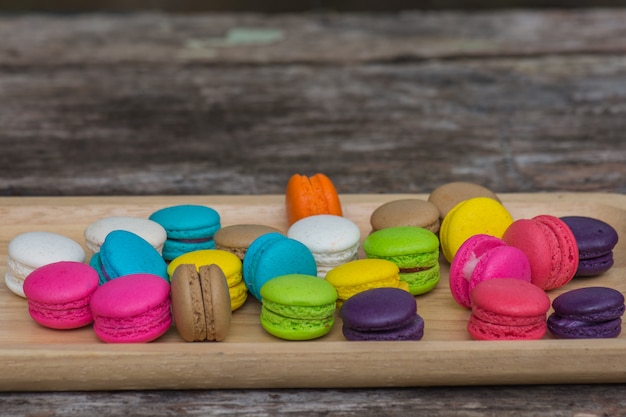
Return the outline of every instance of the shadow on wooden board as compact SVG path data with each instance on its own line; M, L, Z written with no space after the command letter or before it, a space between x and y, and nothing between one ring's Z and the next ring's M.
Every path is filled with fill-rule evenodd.
M215 0L211 1L197 0L94 0L90 1L78 0L0 0L0 11L9 12L37 11L48 12L126 11L155 10L174 12L254 12L271 13L317 11L347 11L354 12L415 10L458 9L464 10L510 8L567 8L590 7L619 7L626 6L626 0L422 0L418 1L400 0L298 0Z

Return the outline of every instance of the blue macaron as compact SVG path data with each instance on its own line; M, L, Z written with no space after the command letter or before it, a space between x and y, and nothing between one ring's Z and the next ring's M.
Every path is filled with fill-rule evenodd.
M315 260L310 250L302 243L278 233L268 233L257 238L250 245L243 260L243 277L249 291L257 300L261 300L260 290L263 285L272 278L283 275L294 274L317 275L317 269Z
M123 230L116 230L109 233L106 237L101 247L99 252L93 255L90 261L90 265L98 272L101 284L121 276L138 273L147 273L160 276L169 282L166 263L162 256L151 244L141 237L131 232Z
M172 260L181 255L190 252L198 250L215 249L214 235L221 227L221 219L219 213L212 208L200 205L178 205L161 209L156 211L149 216L149 219L158 223L166 230L167 237L163 249L163 258L166 260Z

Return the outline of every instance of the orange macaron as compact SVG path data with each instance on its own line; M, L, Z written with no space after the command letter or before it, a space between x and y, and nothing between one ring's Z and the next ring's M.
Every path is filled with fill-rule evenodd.
M340 199L333 183L325 174L318 173L310 177L304 175L296 174L292 175L288 182L286 189L286 212L289 225L290 225L303 218L314 215L327 214L343 216Z

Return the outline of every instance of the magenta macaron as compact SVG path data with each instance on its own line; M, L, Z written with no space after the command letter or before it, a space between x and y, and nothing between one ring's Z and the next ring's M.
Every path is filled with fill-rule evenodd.
M172 319L169 283L157 275L140 273L122 276L107 282L99 287L94 294L91 303L91 308L94 319L94 331L99 339L108 343L140 343L153 341L164 334L171 327Z
M60 261L37 268L27 276L24 282L24 291L28 304L28 311L33 320L45 327L57 329L72 329L82 327L93 322L90 304L92 297L98 286L99 280L97 272L92 268L84 263L71 261Z
M471 308L471 293L475 286L481 282L496 278L509 278L531 281L531 273L530 264L526 255L519 249L509 246L502 240L493 236L482 234L478 234L467 239L460 247L451 263L449 280L450 290L456 302L467 308Z

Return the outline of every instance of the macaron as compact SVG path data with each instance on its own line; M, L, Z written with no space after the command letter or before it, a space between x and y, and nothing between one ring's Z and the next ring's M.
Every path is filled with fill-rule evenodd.
M551 215L541 215L528 219L518 219L508 227L502 237L507 245L515 247L523 251L529 260L531 268L531 282L544 290L550 290L562 287L574 277L578 266L578 249L576 240L570 228L560 219Z
M99 286L94 293L90 304L94 320L94 330L96 335L101 341L109 343L143 343L155 340L161 336L170 328L172 321L169 283L158 276L151 274L131 274L117 278Z
M611 225L599 219L582 216L568 216L560 218L571 230L576 240L579 254L579 261L575 276L593 276L601 274L609 270L614 265L613 250L618 241L618 233Z
M309 340L321 337L329 333L333 326L337 295L335 288L327 282L315 276L302 274L288 274L273 278L265 283L260 289L262 305L260 319L262 327L270 334L276 337L287 340Z
M461 202L454 206L443 219L441 226L439 235L442 251L446 259L451 262L459 247L470 237L477 234L485 234L501 238L504 232L513 221L512 217L508 210L500 203L492 198L484 197L475 197Z
M489 279L502 278L512 278L530 282L531 278L530 262L524 252L514 247L507 246L503 240L489 235L479 234L468 238L460 247L451 263L449 277L449 287L455 301L462 306L467 308L471 307L471 293L477 284Z
M408 292L409 288L408 284L400 279L398 266L394 263L390 261L382 259L358 259L338 266L330 270L325 277L326 281L332 284L338 292L338 304L340 305L354 295L369 289L382 287L399 288Z
M131 232L123 230L115 230L108 234L99 251L92 256L90 260L90 264L99 274L101 284L125 275L140 273L145 273L159 276L168 282L167 265L162 257L152 245L139 236Z
M398 226L381 229L372 233L363 241L363 250L368 258L389 260L398 266L400 279L408 284L409 292L413 295L420 295L430 291L436 287L440 279L439 250L439 240L433 232L417 226Z
M170 262L167 268L168 275L172 277L179 265L186 264L193 264L199 272L201 267L214 264L220 268L225 276L227 283L230 299L232 311L239 309L245 302L248 296L247 288L242 276L242 262L237 256L230 252L216 249L205 249L186 253L176 258Z
M323 278L330 269L347 262L357 259L361 236L359 227L349 219L341 216L320 214L306 217L299 220L290 226L287 233L288 237L304 244L311 252L316 262L318 277Z
M86 253L79 243L68 237L56 233L41 231L33 231L20 234L10 240L7 250L7 271L5 275L5 282L8 288L17 295L25 297L23 286L25 278L36 269L51 263L63 261L85 262Z
M221 227L221 218L218 212L210 207L199 205L178 205L163 208L152 213L149 217L149 219L159 224L165 229L167 236L163 249L163 258L169 261L187 252L198 250L215 248L214 235Z
M317 275L317 268L315 260L310 250L302 243L278 233L269 233L261 236L253 241L248 250L243 262L243 275L245 283L249 291L257 300L261 301L260 291L263 285L272 278L282 275L292 274Z
M410 199L402 199L390 201L383 204L374 210L370 216L370 224L373 232L384 228L402 226L412 226L421 227L434 233L438 233L440 226L440 212L436 205L428 201L419 199L412 198Z
M110 216L98 220L88 225L84 231L85 244L91 255L99 251L102 244L109 233L115 230L125 230L136 234L141 237L149 243L161 254L167 236L165 229L159 224L151 220L145 218L125 216Z
M214 234L215 248L231 252L237 256L243 261L246 252L252 242L261 235L269 233L283 233L279 229L269 226L258 224L235 224L222 227Z
M290 226L300 219L308 216L320 214L328 214L342 216L343 214L341 203L335 187L329 177L322 173L318 173L312 176L297 174L293 174L290 178L286 186L285 199L287 219Z
M215 265L201 266L198 270L194 264L181 264L175 270L171 280L171 297L173 318L178 333L186 342L222 341L226 338L229 332L232 314L230 298L227 280L219 266Z
M343 322L342 333L347 340L354 341L383 341L422 340L424 333L424 320L417 312L416 298L407 292L396 288L375 288L357 294L345 301L341 307L340 314Z
M568 291L557 296L552 303L554 311L548 318L547 325L551 333L558 338L578 339L585 338L613 338L618 336L621 332L622 317L625 310L624 295L615 289L604 287L586 287Z
M23 288L28 304L28 311L34 321L45 327L56 329L73 329L82 327L92 323L93 319L90 306L91 299L99 284L99 278L97 272L89 266L81 262L61 261L42 266L31 273L25 279Z
M471 293L472 305L471 315L467 325L467 330L472 338L478 340L527 340L540 339L547 333L546 315L550 307L550 299L544 291L532 283L517 279L502 278L483 281L477 285Z
M472 198L481 197L490 198L496 201L501 202L497 195L491 190L481 185L475 183L462 181L450 182L439 186L432 190L427 200L435 205L439 210L441 219L445 218L451 209L461 202Z

